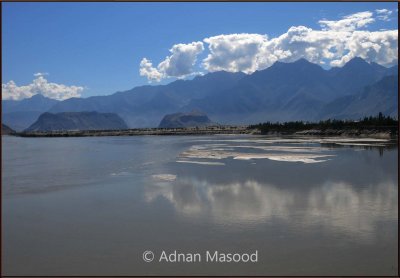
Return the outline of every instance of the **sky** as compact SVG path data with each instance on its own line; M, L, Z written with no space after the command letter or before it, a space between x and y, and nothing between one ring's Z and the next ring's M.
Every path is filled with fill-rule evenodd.
M106 95L148 84L166 84L177 79L192 78L196 75L222 70L233 72L241 71L248 74L267 68L277 61L289 62L304 58L323 67L342 66L350 59L357 56L388 67L398 64L398 16L397 3L355 3L188 3L171 2L167 3L16 3L2 3L2 98L19 100L40 93L48 97L61 100L73 97L87 97L97 95Z

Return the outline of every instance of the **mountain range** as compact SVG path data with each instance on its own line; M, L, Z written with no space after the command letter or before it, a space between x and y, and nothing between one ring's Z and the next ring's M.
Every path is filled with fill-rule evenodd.
M364 116L375 115L380 112L397 117L398 66L387 68L375 63L369 63L360 58L354 58L342 67L333 68L326 70L320 66L303 59L290 63L276 62L271 67L247 75L243 73L216 72L198 76L191 80L178 80L165 85L143 86L105 96L96 96L85 98L73 98L61 101L47 99L40 95L20 101L3 101L3 122L17 130L25 129L36 120L39 114L47 111L51 113L93 111L118 114L130 127L157 127L164 115L180 112L201 111L220 124L250 124L269 121L316 120L331 118L342 118L357 119Z
M17 131L21 131L28 127L37 120L40 115L44 112L48 111L54 105L60 101L51 99L44 96L40 94L36 94L30 98L19 100L2 100L2 122L5 123L13 129Z

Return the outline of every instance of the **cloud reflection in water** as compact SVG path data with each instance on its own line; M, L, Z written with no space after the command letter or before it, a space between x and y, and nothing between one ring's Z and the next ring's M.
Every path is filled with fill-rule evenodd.
M147 202L154 202L161 197L169 201L180 215L184 217L205 217L219 224L239 225L268 223L273 220L283 221L290 225L297 225L306 229L312 229L312 227L320 227L336 231L349 233L355 236L367 237L372 235L380 221L397 221L397 186L392 180L376 185L359 188L345 182L326 182L320 186L305 190L285 189L269 184L264 184L254 181L239 182L227 184L211 184L204 180L180 178L174 183L158 183L146 187L145 196Z

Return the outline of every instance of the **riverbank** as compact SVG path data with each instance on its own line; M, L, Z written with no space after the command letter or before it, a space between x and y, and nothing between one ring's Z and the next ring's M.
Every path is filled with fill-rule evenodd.
M268 135L276 135L280 136L285 135L311 136L319 136L342 137L364 137L369 138L392 139L398 137L398 131L397 127L382 127L378 128L346 128L336 129L332 128L324 129L316 129L294 130L287 130L271 131L262 132L259 134Z
M343 128L337 129L333 128L319 129L306 129L302 130L294 129L274 129L262 130L248 126L208 126L210 127L194 128L144 128L120 130L107 130L65 131L46 131L24 132L16 133L12 135L23 137L79 137L102 136L120 136L163 135L237 135L241 134L256 135L277 135L275 136L286 135L313 136L332 136L355 137L362 137L383 138L388 139L398 137L398 129L396 126L378 127Z
M120 130L97 130L75 131L46 131L24 132L15 133L16 136L25 137L78 137L101 136L129 136L152 135L209 135L220 134L225 135L234 134L251 134L260 133L255 129L250 129L246 126L208 126L210 127L188 128L143 128Z
M296 135L300 135L321 136L333 136L356 137L369 137L385 139L390 139L398 137L398 132L396 127L391 129L342 129L338 130L332 129L322 130L314 129L295 132Z

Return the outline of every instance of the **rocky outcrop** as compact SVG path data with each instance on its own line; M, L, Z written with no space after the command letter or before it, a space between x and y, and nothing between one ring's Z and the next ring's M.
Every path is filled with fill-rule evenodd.
M214 124L208 117L206 114L196 111L191 111L193 112L185 113L178 113L166 115L162 120L159 125L159 128L179 128L196 127L200 127L209 126Z
M57 113L55 114L46 112L40 115L37 121L30 126L26 131L32 132L33 131L55 131L78 130L119 130L128 128L126 124L117 114L113 113L84 112L69 112Z

